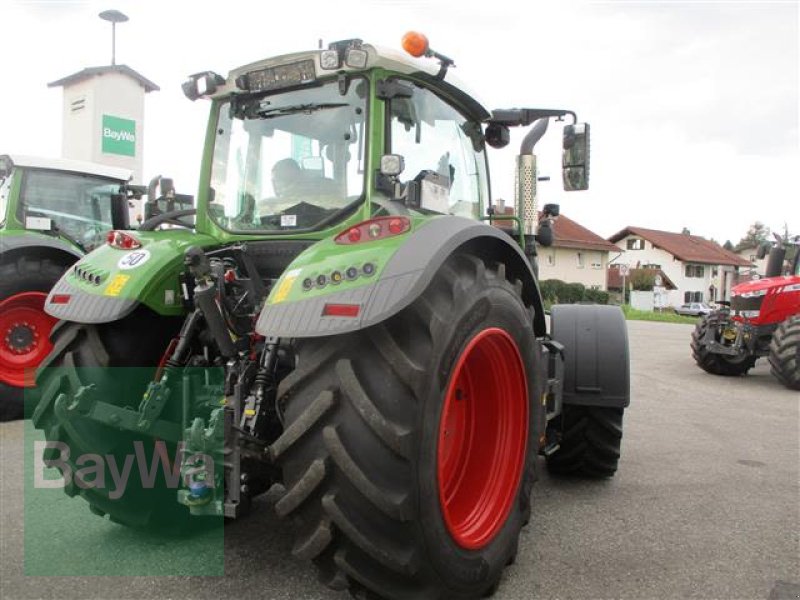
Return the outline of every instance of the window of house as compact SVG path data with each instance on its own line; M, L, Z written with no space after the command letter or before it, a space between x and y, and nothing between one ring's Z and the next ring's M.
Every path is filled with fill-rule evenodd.
M547 259L547 265L550 266L555 266L556 262L555 250L551 251L553 252L550 252L546 255Z
M584 254L581 252L577 252L576 255L577 267L580 268L584 268Z
M640 238L629 238L626 245L628 250L644 250L644 240Z
M703 302L703 292L699 291L688 291L684 293L684 303L699 302Z
M653 269L657 270L661 269L661 264L647 263L643 265L642 264L642 268L647 269Z
M690 278L700 278L704 277L704 266L700 265L685 265L685 277Z
M757 258L757 255L750 255L749 258L750 262L756 262Z
M715 267L712 267L712 277L714 278L718 277L718 271L719 271L717 266L713 266Z

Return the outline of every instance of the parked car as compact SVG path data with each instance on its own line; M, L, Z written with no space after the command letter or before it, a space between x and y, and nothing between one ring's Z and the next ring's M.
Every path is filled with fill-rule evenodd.
M710 314L713 310L710 306L704 303L686 303L675 309L675 314L690 316L700 316Z

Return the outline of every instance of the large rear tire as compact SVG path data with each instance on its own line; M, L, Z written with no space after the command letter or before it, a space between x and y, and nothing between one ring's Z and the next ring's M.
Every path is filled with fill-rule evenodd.
M724 376L738 376L745 375L755 364L757 357L750 355L746 355L739 357L732 357L722 354L710 352L705 341L706 333L710 328L716 328L721 324L721 319L718 313L711 313L698 321L692 334L691 344L692 354L698 366L709 373Z
M521 527L527 522L543 415L540 401L543 383L538 375L541 351L532 329L532 312L520 298L521 285L507 282L503 265L488 265L474 256L456 255L444 265L424 294L406 309L384 323L356 333L322 339L300 340L297 345L298 368L281 382L278 395L286 430L270 449L283 471L286 492L276 505L278 515L293 517L300 530L293 554L315 562L323 582L334 589L348 589L358 597L417 598L474 598L494 592L506 564L514 560Z
M77 463L79 457L91 455L113 455L118 469L131 456L137 457L135 442L141 442L146 458L145 468L152 466L155 439L145 435L138 435L77 416L65 421L59 417L59 405L71 402L81 387L93 385L100 400L123 406L137 406L145 387L178 325L174 320L160 317L141 307L124 320L98 325L88 325L62 321L53 330L52 340L54 348L37 373L40 400L32 418L34 426L44 431L47 441L65 444L70 456L64 461L73 475L81 468ZM104 487L83 487L76 484L77 477L65 477L65 492L71 496L78 494L87 501L92 512L101 516L109 515L111 520L132 527L176 531L185 524L189 516L188 509L176 501L176 491L165 486L164 469L158 468L155 486L145 489L139 476L140 466L137 462L131 468L125 492L120 498L114 498L113 478L105 461ZM45 451L45 462L64 460L64 453L57 449ZM167 443L170 464L174 461L175 447ZM115 367L149 367L123 371Z
M800 390L800 316L794 316L782 322L773 334L770 346L769 360L772 374L786 387L793 390Z
M64 272L65 265L49 259L22 257L0 264L0 422L23 418L25 389L32 387L33 381L30 374L47 355L51 349L49 338L56 319L46 314L43 309L46 296Z

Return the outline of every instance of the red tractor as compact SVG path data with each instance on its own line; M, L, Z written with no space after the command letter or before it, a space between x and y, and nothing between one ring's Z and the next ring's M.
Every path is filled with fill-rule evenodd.
M765 278L745 282L733 288L731 301L718 310L702 318L693 332L691 345L693 356L699 366L709 373L726 376L745 375L759 357L767 356L774 376L789 389L800 390L800 235L792 241L776 236L778 242L770 251ZM784 266L787 250L791 246L795 246L794 258L789 273L785 274Z

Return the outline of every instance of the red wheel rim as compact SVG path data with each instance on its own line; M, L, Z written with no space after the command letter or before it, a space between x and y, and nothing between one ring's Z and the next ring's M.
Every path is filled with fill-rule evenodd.
M33 387L33 370L45 358L52 348L50 341L50 333L57 320L43 311L47 294L40 292L23 292L10 297L0 303L0 380L7 384L17 387Z
M457 361L446 391L438 433L437 471L440 506L448 531L457 544L466 549L479 549L488 544L498 533L507 519L518 490L524 465L528 435L528 399L525 369L516 343L506 331L498 328L487 328L471 339Z

